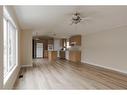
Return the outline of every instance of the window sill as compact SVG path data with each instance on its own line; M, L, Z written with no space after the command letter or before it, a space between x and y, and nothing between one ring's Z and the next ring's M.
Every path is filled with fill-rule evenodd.
M4 78L4 85L5 85L11 76L14 72L18 66L19 65L15 65L12 70L8 73L7 74Z

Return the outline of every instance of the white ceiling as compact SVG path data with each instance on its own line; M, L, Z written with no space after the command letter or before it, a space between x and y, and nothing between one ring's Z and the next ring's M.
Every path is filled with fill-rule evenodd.
M82 34L84 34L98 32L113 28L127 25L127 14L126 9L127 11L127 6L14 6L14 9L16 13L17 17L19 21L19 26L20 24L21 29L26 30L33 30L34 32L38 32L38 35L45 35L52 36L55 32L56 36L57 37L67 37L71 35ZM71 16L76 10L80 12L82 17L88 17L90 18L86 21L79 23L81 24L75 25L70 25L70 22Z

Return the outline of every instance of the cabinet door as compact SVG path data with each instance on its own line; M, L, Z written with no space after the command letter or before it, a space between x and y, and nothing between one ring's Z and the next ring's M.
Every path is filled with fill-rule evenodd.
M48 44L53 44L53 39L49 39L48 42Z
M70 51L69 54L69 60L75 62L80 62L81 60L81 52L79 51Z
M48 58L48 50L44 50L44 58Z
M69 41L71 46L73 46L74 42L76 44L74 45L79 45L80 47L81 43L81 35L78 35L70 37Z
M81 45L81 36L79 35L80 36L75 36L74 41L75 39L76 45Z

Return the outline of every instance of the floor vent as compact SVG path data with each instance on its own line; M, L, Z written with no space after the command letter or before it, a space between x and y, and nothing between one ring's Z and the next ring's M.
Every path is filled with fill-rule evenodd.
M22 76L24 75L21 75L20 74L19 79L24 77Z

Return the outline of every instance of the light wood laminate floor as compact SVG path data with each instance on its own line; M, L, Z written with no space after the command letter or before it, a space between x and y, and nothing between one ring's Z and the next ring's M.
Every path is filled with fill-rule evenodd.
M14 86L14 89L67 89L65 90L72 89L111 89L127 89L127 76L123 74L110 70L105 69L98 67L86 64L76 63L71 62L63 60L58 60L55 62L49 62L48 60L38 59L37 60L33 60L35 61L33 65L33 67L22 68L21 71L23 74L23 78L17 79L17 80Z

